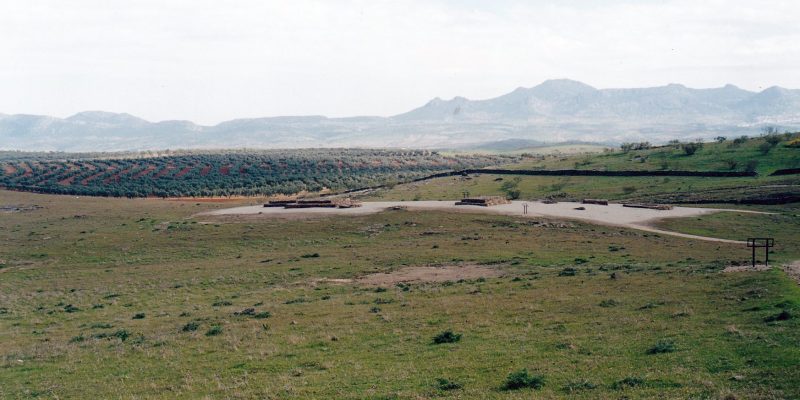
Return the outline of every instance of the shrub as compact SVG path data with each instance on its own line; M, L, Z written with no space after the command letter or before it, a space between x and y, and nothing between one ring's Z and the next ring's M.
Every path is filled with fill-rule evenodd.
M686 143L682 143L681 145L681 149L683 150L685 154L689 156L693 155L704 146L702 142L688 142Z
M212 326L205 334L205 336L215 336L221 334L223 330L221 326L215 325L216 326Z
M64 311L68 313L71 313L80 311L81 310L77 307L72 305L73 304L69 304L64 306Z
M79 336L72 337L69 341L69 343L79 343L85 341L85 337L82 335L77 335Z
M131 335L129 331L122 329L113 333L112 336L117 338L121 340L121 341L125 341Z
M742 144L746 143L748 140L748 136L744 135L734 139L730 145L732 146L730 147L737 147Z
M647 350L646 354L653 354L670 353L676 351L676 347L672 341L666 340L660 340L653 346Z
M787 142L785 146L791 148L800 148L800 138L796 138Z
M758 161L756 160L750 160L746 163L745 170L747 172L756 172L756 170L758 166Z
M145 317L145 313L137 313L131 318L134 319L144 319Z
M773 145L767 142L763 142L765 143L761 143L758 147L758 150L763 154L765 155L769 153L773 147Z
M446 330L433 337L433 343L436 344L453 343L457 342L461 340L462 334L456 334L450 330Z
M436 386L439 390L445 391L461 389L463 386L461 383L455 382L445 378L437 378L436 381L437 381Z
M97 329L109 329L113 327L111 324L105 323L95 323L90 326L90 328Z
M261 311L263 312L259 312L253 315L254 318L259 319L264 319L269 318L271 317L271 313L267 311Z
M509 374L502 388L505 390L514 390L526 388L540 389L544 384L544 377L541 375L532 375L525 369L516 371Z
M569 267L562 269L558 274L558 276L574 276L577 274L577 270L574 268Z
M199 327L199 324L195 322L189 322L182 327L181 331L184 332L192 332L196 331Z
M726 141L728 139L724 136L718 136L714 139L719 143L722 143Z
M221 300L213 303L212 304L213 307L228 306L233 305L233 303L229 301L225 300Z
M793 315L787 310L783 310L781 313L771 316L765 318L764 321L767 322L783 321L788 320L793 318Z
M635 377L627 377L623 379L612 384L612 388L616 390L620 390L629 387L634 387L641 386L645 384L645 380L643 378Z
M729 170L735 170L739 163L738 160L733 159L729 159L724 161Z
M771 133L764 136L764 138L765 142L769 144L771 146L775 146L783 140L783 136L776 133Z
M300 257L304 258L319 258L320 256L320 254L318 253L312 253L308 254L305 254Z
M612 299L608 299L600 302L599 305L601 307L607 307L605 308L617 306L619 304L616 300Z

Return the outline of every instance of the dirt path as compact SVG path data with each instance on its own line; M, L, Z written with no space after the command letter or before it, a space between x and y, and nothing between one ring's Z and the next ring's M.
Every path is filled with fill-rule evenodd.
M789 264L785 264L782 269L793 279L800 285L800 259Z
M707 208L675 207L670 210L658 210L624 207L620 204L611 204L607 206L569 202L561 202L553 204L538 202L515 201L511 203L489 207L471 206L455 206L453 201L392 201L390 202L365 202L361 207L345 209L326 208L286 209L277 207L245 206L211 211L197 215L247 215L293 219L316 217L330 215L365 215L381 212L394 207L400 207L410 210L435 210L515 216L520 217L551 217L578 220L605 225L629 228L655 233L693 239L738 244L745 242L680 233L657 228L651 225L655 221L666 218L674 218L689 217L727 211L758 213L753 211ZM524 204L528 204L528 214L523 214Z

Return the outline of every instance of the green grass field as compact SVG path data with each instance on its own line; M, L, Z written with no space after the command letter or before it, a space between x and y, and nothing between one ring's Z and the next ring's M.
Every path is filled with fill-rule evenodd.
M748 260L748 250L738 245L699 241L567 221L534 224L511 217L431 212L394 211L368 216L294 220L192 217L197 212L237 204L52 196L0 191L0 204L36 204L44 208L0 216L0 398L157 398L180 399L214 398L407 399L446 398L516 399L531 398L630 398L785 399L800 398L800 288L781 271L720 273L726 264ZM346 279L429 264L484 265L503 273L502 277L379 287L350 282L336 283L324 279ZM779 237L797 240L797 208L776 207L781 217L740 219L742 225L763 227ZM733 236L743 227L712 215L697 221L664 221L670 228L722 237ZM541 388L504 389L508 375L523 368L544 379ZM433 344L433 337L449 330L462 337L455 343ZM776 249L776 257L788 259L797 255L797 243Z

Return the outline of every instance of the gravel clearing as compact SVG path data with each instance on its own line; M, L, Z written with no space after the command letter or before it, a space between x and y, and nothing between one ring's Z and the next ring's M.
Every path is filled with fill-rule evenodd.
M631 228L661 234L728 243L745 243L739 241L692 235L655 228L651 224L659 219L690 217L719 212L730 211L739 213L752 211L706 208L676 207L670 210L659 210L624 207L620 204L599 205L570 202L563 202L548 204L536 201L514 201L510 204L497 205L489 207L475 206L456 206L454 201L392 201L390 202L364 202L361 207L340 209L332 208L285 209L280 207L246 206L216 210L200 214L220 216L229 215L255 215L267 218L272 217L293 219L337 215L366 215L385 211L392 208L401 207L410 211L422 211L427 210L509 215L520 217L550 217L585 221L605 225ZM523 214L523 206L528 203L528 214Z

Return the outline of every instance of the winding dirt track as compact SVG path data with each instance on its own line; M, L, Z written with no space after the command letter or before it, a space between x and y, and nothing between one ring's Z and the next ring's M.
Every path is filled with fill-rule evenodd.
M752 211L706 208L676 207L670 210L658 210L624 207L620 204L611 204L607 206L569 202L550 204L535 202L515 201L510 204L499 205L490 207L472 206L455 206L453 201L395 201L391 202L365 202L361 207L345 209L327 208L285 209L278 207L248 206L223 209L200 214L198 215L258 215L263 217L304 218L331 215L365 215L381 212L393 207L402 207L409 210L434 210L518 216L516 217L552 217L585 221L604 225L631 228L649 232L693 239L738 244L745 243L741 241L693 235L659 229L651 225L656 221L665 218L676 218L697 216L711 213L731 211L736 212L759 213ZM523 214L524 204L528 204L528 214ZM580 207L584 210L575 209Z

